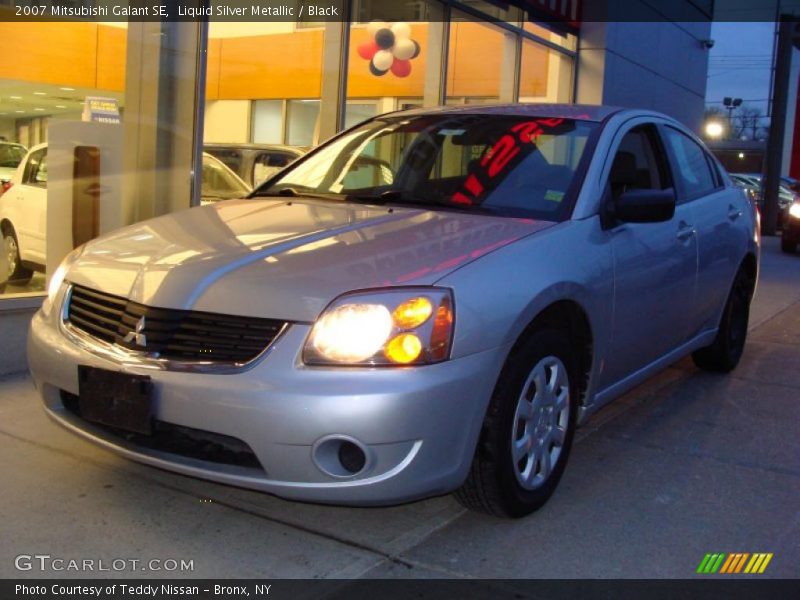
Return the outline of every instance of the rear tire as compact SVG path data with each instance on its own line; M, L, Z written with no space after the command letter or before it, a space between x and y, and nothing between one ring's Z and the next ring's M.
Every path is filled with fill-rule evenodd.
M739 269L724 309L719 329L716 338L712 344L693 353L692 358L696 366L707 371L726 373L732 371L737 365L743 353L744 347L746 342L750 302L753 289L753 282L743 267Z
M523 517L543 506L555 490L566 466L575 430L578 392L577 381L578 357L570 345L568 335L555 329L543 328L533 331L509 357L501 373L487 411L480 438L467 480L455 493L456 500L469 509L505 517Z
M792 241L784 234L781 239L781 249L784 253L788 253L792 254L796 252L797 246L797 241Z
M5 224L2 230L2 250L6 256L8 268L6 281L11 282L24 284L29 282L33 275L33 271L24 267L20 256L19 245L14 229L10 224Z

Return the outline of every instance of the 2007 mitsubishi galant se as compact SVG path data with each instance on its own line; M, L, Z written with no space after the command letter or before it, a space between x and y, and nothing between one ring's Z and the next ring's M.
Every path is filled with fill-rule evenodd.
M569 105L510 105L412 110L379 116L345 131L265 182L251 197L177 212L119 230L73 251L52 277L48 299L31 324L28 361L49 415L74 432L134 460L176 472L307 501L357 505L392 504L450 492L469 507L499 515L522 516L544 505L564 472L575 430L598 408L688 353L701 369L732 371L742 355L759 263L759 241L755 210L700 141L681 124L655 112Z

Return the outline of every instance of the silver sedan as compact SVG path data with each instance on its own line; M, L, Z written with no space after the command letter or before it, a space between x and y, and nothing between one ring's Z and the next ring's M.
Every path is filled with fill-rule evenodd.
M696 136L669 117L651 112L571 105L513 105L422 109L379 116L338 135L265 182L251 197L187 210L130 226L75 249L52 277L48 300L31 322L29 364L49 416L77 434L131 459L169 470L305 501L359 505L385 505L453 492L468 507L500 515L523 516L543 505L554 491L566 466L575 429L599 408L686 354L701 368L723 372L734 369L743 352L760 259L755 210Z

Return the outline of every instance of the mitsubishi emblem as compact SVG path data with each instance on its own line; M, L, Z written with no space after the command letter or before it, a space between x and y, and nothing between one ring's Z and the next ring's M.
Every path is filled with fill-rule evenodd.
M143 332L146 324L145 316L142 316L137 322L134 331L130 331L123 337L123 342L129 344L134 341L137 346L145 347L147 343L146 336Z

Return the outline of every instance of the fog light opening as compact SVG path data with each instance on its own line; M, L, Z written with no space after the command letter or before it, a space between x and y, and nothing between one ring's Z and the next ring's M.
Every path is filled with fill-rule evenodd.
M364 472L369 466L369 457L368 450L357 440L348 436L338 435L333 435L322 439L315 443L311 453L315 465L328 476L339 478L350 478Z
M366 462L366 456L364 452L360 447L353 443L348 441L344 441L339 445L338 454L338 458L341 465L346 471L352 474L356 474L364 469Z

